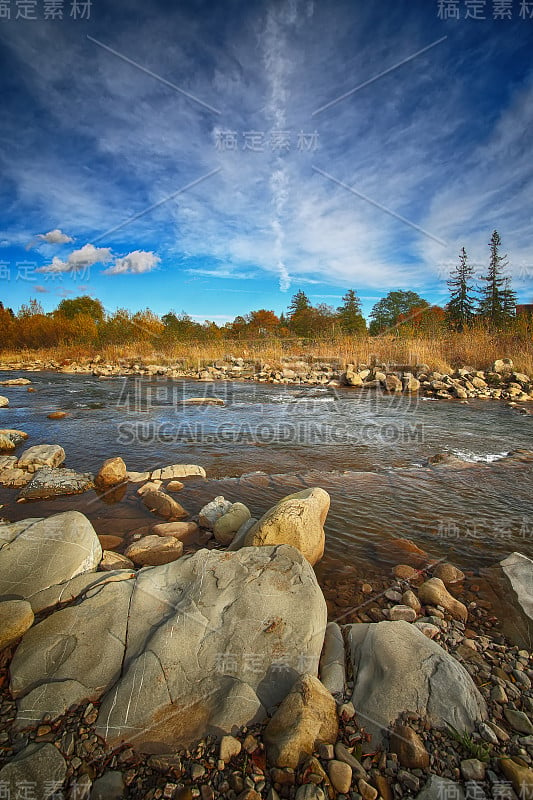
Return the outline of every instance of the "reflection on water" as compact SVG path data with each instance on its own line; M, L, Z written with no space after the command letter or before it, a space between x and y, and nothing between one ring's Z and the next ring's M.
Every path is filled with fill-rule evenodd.
M430 402L419 398L381 396L368 392L250 384L120 379L101 381L90 377L36 373L31 376L36 393L28 393L24 387L4 387L12 407L1 411L0 425L25 430L30 436L28 444L59 443L67 450L67 466L84 471L96 471L106 457L121 454L130 469L143 471L174 463L196 463L205 467L209 480L189 480L177 497L192 515L217 494L246 503L257 517L284 495L316 484L330 492L332 503L327 522L326 561L339 559L346 564L387 566L395 559L380 543L399 537L410 538L434 557L448 557L464 569L477 569L517 549L531 557L533 536L532 464L500 465L497 459L505 452L519 448L533 449L532 416L523 416L498 402ZM155 520L129 487L121 502L106 504L94 493L29 504L16 504L16 491L0 490L3 517L13 520L75 508L87 514L100 534L121 535ZM477 463L467 470L422 467L429 456L445 450ZM183 399L205 395L224 398L226 406L188 406ZM70 414L64 420L48 420L46 414L61 408Z

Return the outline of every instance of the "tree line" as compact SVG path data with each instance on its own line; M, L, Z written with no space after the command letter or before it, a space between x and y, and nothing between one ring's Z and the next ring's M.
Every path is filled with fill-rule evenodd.
M379 300L372 309L368 329L361 307L361 300L354 289L347 290L337 308L321 303L315 306L301 289L293 296L287 311L277 316L272 310L258 309L221 326L212 321L196 322L186 312L178 313L172 310L160 317L148 309L133 313L123 308L108 314L99 300L86 295L61 301L54 311L46 313L35 298L22 305L17 314L0 302L0 343L3 348L34 348L76 344L89 346L124 345L142 341L161 347L182 341L210 341L218 339L310 338L325 339L346 336L358 337L391 334L399 336L440 336L447 330L461 332L478 324L499 331L511 325L515 315L516 297L506 272L507 257L500 254L501 238L495 230L490 241L490 258L486 274L481 276L479 285L475 285L475 274L463 247L458 261L447 282L450 296L446 307L431 304L414 291L394 290Z

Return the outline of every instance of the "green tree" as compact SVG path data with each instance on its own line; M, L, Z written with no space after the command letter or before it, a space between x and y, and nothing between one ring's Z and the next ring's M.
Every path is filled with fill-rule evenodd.
M100 301L87 295L83 295L72 299L63 299L59 304L55 312L71 320L78 315L83 314L89 317L98 323L104 319L104 307Z
M465 248L460 250L459 263L451 274L447 282L450 294L450 299L446 307L446 319L449 327L459 332L471 325L475 315L475 302L473 281L474 273L473 267L469 264Z
M505 275L505 270L508 265L507 256L500 254L501 240L498 230L494 230L489 243L490 251L489 267L486 275L482 275L481 279L484 283L480 289L480 298L478 312L481 318L487 322L490 327L499 328L506 324L514 314L514 308L516 301L516 295L512 290L509 277Z
M294 314L311 308L311 304L308 298L305 293L300 289L292 298L291 303L289 307L289 316L293 316Z
M410 291L397 290L389 292L386 296L378 301L374 306L370 315L371 321L369 331L371 335L376 335L396 326L402 316L402 322L406 322L412 314L417 316L424 312L424 309L429 308L429 303L421 297L416 292Z
M352 335L364 334L366 331L366 323L361 311L361 301L354 290L350 288L342 298L343 304L337 308L338 317L341 330L345 333Z

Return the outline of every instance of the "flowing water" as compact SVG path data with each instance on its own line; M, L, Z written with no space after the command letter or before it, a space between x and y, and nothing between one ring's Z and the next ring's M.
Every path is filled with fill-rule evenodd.
M398 537L408 538L435 557L449 557L457 565L474 571L516 550L533 557L533 463L508 464L500 459L509 451L521 448L533 450L533 418L496 401L446 402L415 397L382 395L372 390L328 389L234 382L209 383L151 378L100 378L50 373L29 373L35 393L24 387L0 387L0 392L10 398L10 408L0 410L0 426L24 429L29 435L28 444L60 443L67 453L66 466L82 471L96 472L103 461L114 454L122 456L130 470L144 471L176 463L199 464L206 469L208 480L189 479L177 498L193 514L217 494L246 503L257 518L284 495L311 486L321 486L331 494L331 509L326 523L327 557L332 563L371 568L399 561L389 542ZM18 505L16 490L0 489L1 515L12 520L75 508L87 513L98 533L124 533L153 521L130 486L120 502L108 502L92 493ZM446 451L467 460L469 467L461 470L427 465L428 456ZM189 405L183 400L198 396L220 398L225 405ZM46 414L59 409L69 412L64 420L49 420ZM4 372L1 379L20 376Z

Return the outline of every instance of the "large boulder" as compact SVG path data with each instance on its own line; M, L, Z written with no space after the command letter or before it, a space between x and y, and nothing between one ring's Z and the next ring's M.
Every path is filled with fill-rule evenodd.
M126 654L121 679L102 701L96 731L113 747L127 740L142 752L169 752L210 733L218 735L231 732L233 726L246 725L260 719L286 696L297 678L305 672L316 676L327 618L325 602L312 568L296 549L283 545L277 547L245 548L233 553L203 550L166 565L140 571L130 606Z
M57 611L29 630L18 647L11 663L11 692L17 700L17 727L22 728L37 723L46 713L55 717L64 713L72 705L98 698L119 679L125 650L128 613L134 580L102 582L80 603Z
M30 472L35 472L42 467L59 467L64 461L66 456L64 450L61 446L57 445L42 444L33 446L24 451L19 458L16 465L20 469L24 469Z
M330 503L330 498L327 492L320 488L311 488L285 497L265 514L247 533L245 539L245 546L259 546L280 544L284 543L296 547L307 559L312 566L323 557L325 541L324 526Z
M7 798L34 798L34 800L50 800L54 797L64 796L56 791L63 784L67 773L67 764L58 749L51 743L41 744L31 743L19 753L7 764L0 770L0 784L3 790L2 795Z
M0 650L12 644L26 632L31 626L34 620L34 616L31 604L24 600L6 600L0 602Z
M28 500L34 500L51 498L57 496L79 494L94 488L93 475L89 473L79 473L71 469L43 467L33 474L31 479L21 491L19 497Z
M0 595L14 595L28 599L38 592L55 584L62 583L84 572L95 572L102 557L102 550L97 536L89 520L78 511L70 511L54 515L46 519L32 518L9 524L0 524Z
M489 578L490 588L494 594L492 599L494 611L500 622L506 635L515 645L529 650L533 649L533 560L518 552L514 552L498 564L482 571L485 576Z
M354 687L352 699L361 723L372 736L371 751L381 744L384 734L403 712L412 712L427 718L434 727L442 728L449 724L460 731L470 731L487 716L485 702L464 667L435 642L429 639L416 627L404 621L356 624L348 627L348 639L354 675Z

